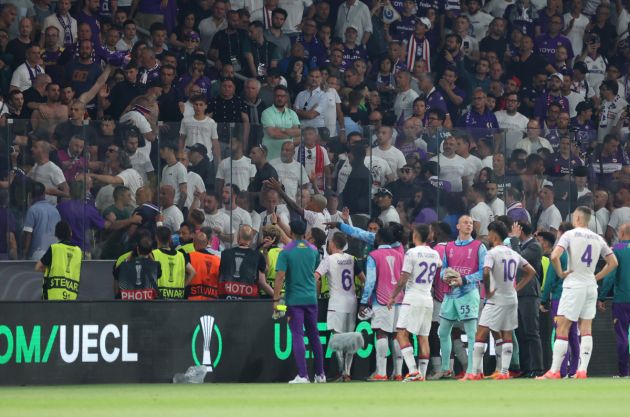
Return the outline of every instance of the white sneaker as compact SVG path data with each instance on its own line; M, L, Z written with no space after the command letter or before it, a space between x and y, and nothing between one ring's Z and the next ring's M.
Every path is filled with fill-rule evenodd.
M310 380L307 378L297 375L294 379L288 382L290 384L306 384L310 383Z
M314 383L326 383L326 376L322 374L323 375L315 375L314 379Z

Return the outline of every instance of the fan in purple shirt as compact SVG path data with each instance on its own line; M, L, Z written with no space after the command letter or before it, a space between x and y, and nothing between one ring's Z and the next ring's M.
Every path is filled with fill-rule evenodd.
M575 167L584 165L582 161L577 155L571 153L571 142L568 136L562 136L559 141L559 149L546 160L546 173L552 177L558 177L568 175L570 175Z
M548 34L541 35L536 38L535 44L537 53L541 56L545 57L549 63L554 63L556 51L559 46L564 46L567 50L568 57L567 60L571 61L574 55L570 40L566 37L560 34L560 31L562 27L562 18L559 16L554 16L551 21L550 29Z
M481 88L477 88L473 93L471 109L460 117L457 126L467 128L472 136L476 138L488 136L498 131L499 127L497 120L493 112L486 108L486 103L487 95Z
M579 103L576 107L577 116L570 120L570 130L573 134L574 140L580 151L585 154L590 151L592 144L596 141L597 135L597 130L592 120L593 108L589 101L585 101Z

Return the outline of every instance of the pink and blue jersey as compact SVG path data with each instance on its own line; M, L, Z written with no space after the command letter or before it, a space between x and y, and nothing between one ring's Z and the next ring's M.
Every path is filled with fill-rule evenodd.
M464 282L461 287L452 287L444 296L449 297L458 298L474 290L479 290L479 284L483 278L483 269L484 261L487 251L486 247L480 241L471 239L463 241L458 239L456 241L447 243L443 260L441 275L443 276L444 270L449 267L454 269L459 272ZM486 294L481 293L482 297Z
M370 252L367 260L366 273L366 281L363 293L361 299L361 304L365 304L375 301L382 305L387 304L400 278L404 257L404 253L398 248L394 248L388 245L380 245L378 249ZM395 299L396 303L400 303L405 295L401 292Z

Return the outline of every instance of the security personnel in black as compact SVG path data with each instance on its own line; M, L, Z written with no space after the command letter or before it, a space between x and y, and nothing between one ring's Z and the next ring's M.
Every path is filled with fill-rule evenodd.
M258 298L261 290L268 295L273 296L273 290L267 282L265 276L266 266L266 262L262 253L251 248L251 244L255 233L251 226L242 225L238 233L238 246L222 251L219 272L219 294L221 298L228 299L241 299Z
M158 248L152 251L153 258L161 264L161 274L157 281L160 298L165 299L185 299L185 287L195 275L195 269L191 266L189 256L172 248L171 231L168 227L162 226L158 226L156 233L156 239Z
M158 290L158 279L162 274L161 266L159 262L155 261L152 256L153 243L150 237L143 237L138 243L135 252L118 266L114 271L114 291L117 299L128 300L152 300L158 298L160 294Z
M72 244L70 241L72 234L70 226L67 222L61 221L55 226L55 235L60 242L52 244L45 254L37 263L35 267L36 271L44 273L42 300L76 300L78 296L79 288L82 256L82 252L79 246Z

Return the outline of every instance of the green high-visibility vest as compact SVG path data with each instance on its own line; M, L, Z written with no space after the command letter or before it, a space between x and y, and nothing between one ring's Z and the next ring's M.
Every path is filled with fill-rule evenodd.
M177 250L182 251L188 254L195 251L194 245L191 241L191 243L186 243L188 244L178 246Z
M185 259L183 254L177 251L175 255L170 255L158 249L152 251L154 259L160 263L162 273L157 282L161 298L166 299L185 299Z
M73 300L77 299L79 289L82 255L82 251L78 246L61 243L56 243L51 245L51 249L52 257L50 266L46 267L44 274L43 291L42 298L49 300Z

